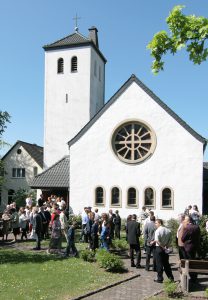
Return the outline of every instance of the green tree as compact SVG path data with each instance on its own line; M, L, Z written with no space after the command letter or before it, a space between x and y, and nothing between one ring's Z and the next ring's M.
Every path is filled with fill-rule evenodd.
M159 71L164 69L164 62L162 59L163 56L169 52L174 55L177 51L183 49L181 48L186 48L186 50L189 54L189 59L195 64L200 64L207 59L208 55L207 41L208 37L208 18L202 17L197 17L194 15L189 15L187 16L182 13L184 6L180 5L174 7L166 19L167 24L170 32L169 34L165 31L161 31L155 34L153 38L147 46L147 47L151 52L151 56L153 56L154 60L152 64L152 70L154 74L157 74Z
M7 127L6 124L6 123L10 122L10 115L5 111L0 111L0 150L3 146L8 145L8 144L2 140L2 135ZM4 179L4 169L2 160L0 160L0 188L2 184Z

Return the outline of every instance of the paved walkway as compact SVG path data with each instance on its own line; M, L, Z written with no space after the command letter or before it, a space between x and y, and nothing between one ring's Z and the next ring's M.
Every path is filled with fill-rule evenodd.
M155 284L154 279L157 274L152 271L147 272L144 268L138 269L130 267L130 258L124 259L124 263L129 270L136 274L140 274L141 276L131 280L125 282L118 285L84 298L82 299L91 300L101 300L105 299L112 300L141 300L146 298L144 297L150 296L158 292L163 288L162 284L156 283ZM179 274L177 268L177 255L171 255L170 260L175 280L179 280ZM141 263L143 267L145 263L144 255L143 255ZM165 274L164 277L165 279Z
M132 268L130 265L130 258L124 260L125 265L129 270L135 274L140 274L140 277L138 277L120 284L90 296L81 298L87 300L101 300L105 299L110 300L142 300L147 298L159 292L163 289L163 285L158 283L153 282L157 274L152 271L147 272L144 268L140 269ZM195 286L191 286L191 289L189 294L190 298L187 298L192 300L197 299L202 299L205 295L205 289L208 288L208 277L205 275L198 275L199 282ZM170 255L170 261L173 273L175 280L179 280L180 276L178 270L178 256L175 252L174 254ZM143 267L145 264L145 255L143 255L141 263ZM164 273L164 279L167 277Z

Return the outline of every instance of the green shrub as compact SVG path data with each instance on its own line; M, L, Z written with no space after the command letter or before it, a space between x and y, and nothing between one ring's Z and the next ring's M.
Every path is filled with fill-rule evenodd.
M95 253L92 251L86 249L86 250L81 251L80 255L81 257L84 261L93 262L95 261Z
M144 240L143 236L140 236L139 240L140 244L140 247L143 248L144 246Z
M205 297L207 297L208 299L208 288L206 288L205 293Z
M126 231L126 218L122 218L121 221L121 231Z
M127 250L128 248L128 244L126 240L122 239L118 240L120 239L116 239L112 241L112 247L116 249L123 250Z
M167 224L167 226L171 231L171 243L173 247L177 247L178 246L176 240L177 232L179 225L179 221L177 219L171 218L172 219L168 220L166 226Z
M200 218L199 226L200 228L200 244L198 248L198 254L200 258L206 258L208 254L208 234L206 230L206 221L208 220L208 216L206 215L205 215Z
M105 250L101 249L102 250L98 250L96 255L96 259L100 267L105 269L106 271L113 272L120 272L124 270L124 264L120 257L114 254L110 253Z
M25 207L26 203L26 201L25 201L29 194L30 195L31 195L33 201L33 205L37 202L35 201L36 197L36 192L34 191L29 190L20 188L14 193L13 197L13 201L17 203L16 204L17 208L24 207Z
M177 287L177 283L174 282L169 279L167 280L165 280L163 284L165 293L169 296L167 297L174 297L175 293L176 295Z
M73 222L76 222L77 224L77 228L81 228L82 220L82 219L81 215L70 215L69 218L68 222L70 226L71 225L72 225Z

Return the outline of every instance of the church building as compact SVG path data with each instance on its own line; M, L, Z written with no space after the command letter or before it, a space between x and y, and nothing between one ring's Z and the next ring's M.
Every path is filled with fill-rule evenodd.
M130 214L134 213L138 214L142 207L145 206L155 211L155 215L161 218L168 219L175 217L189 205L197 205L202 212L203 166L203 155L206 145L206 139L201 136L190 127L146 86L133 74L104 105L105 83L105 68L106 60L99 48L98 37L98 30L93 26L89 31L89 36L85 37L76 29L74 33L53 43L44 46L45 54L45 100L44 123L44 172L37 175L31 184L31 188L40 188L46 197L52 193L65 197L75 214L80 214L85 206L98 207L100 213L118 209L122 217L126 217Z

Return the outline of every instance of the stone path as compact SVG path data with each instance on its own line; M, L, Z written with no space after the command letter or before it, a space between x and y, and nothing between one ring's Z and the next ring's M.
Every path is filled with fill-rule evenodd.
M163 285L158 283L153 282L157 274L152 271L147 272L144 268L141 269L131 268L129 259L124 259L125 266L132 272L136 275L136 274L140 274L140 277L138 277L120 284L102 291L90 296L84 297L79 297L76 299L93 300L101 300L105 299L110 300L141 300L146 299L153 295L159 293L163 289ZM191 290L189 294L191 300L205 299L205 289L208 288L208 276L204 275L198 275L199 282L195 286L191 286ZM178 256L175 252L174 254L170 255L170 261L174 277L177 282L180 276L178 270ZM143 254L141 265L144 266L145 264L145 258ZM166 275L164 273L164 279L166 279Z
M90 296L81 298L87 300L101 300L105 299L112 300L141 300L158 292L163 288L162 284L156 283L155 284L154 279L157 274L152 271L147 272L144 268L138 269L130 267L130 259L124 259L124 263L129 270L136 274L140 274L141 276L131 280L125 282ZM177 257L175 254L170 256L170 260L175 280L179 280L179 276L177 268ZM142 258L142 267L145 264L144 255ZM165 274L164 277L165 279Z

